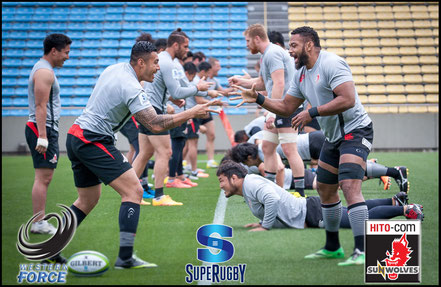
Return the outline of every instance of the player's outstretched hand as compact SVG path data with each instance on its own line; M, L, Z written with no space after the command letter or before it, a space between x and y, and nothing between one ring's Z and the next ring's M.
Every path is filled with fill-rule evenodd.
M246 228L254 228L262 226L259 224L261 223L250 223L243 226Z
M221 92L220 94L220 91L214 90L208 90L207 92L209 97L210 96L212 98L217 98L215 97L223 96Z
M230 100L233 100L242 99L242 102L237 105L236 107L239 107L245 103L252 103L256 102L257 96L257 94L255 90L255 84L253 84L251 88L252 89L246 89L236 85L233 85L232 87L240 90L241 92L240 94L238 91L234 92L230 92L229 95L241 95L238 97L230 98Z
M198 90L201 91L207 91L209 87L213 85L215 83L205 81L205 76L201 78L197 85Z
M258 227L254 228L248 231L251 232L262 231L266 231L268 230L262 227Z
M220 100L216 99L204 104L199 104L190 109L191 111L192 109L193 117L196 118L202 118L207 116L209 111L210 112L219 113L220 111L212 109L211 106L215 105L219 105L221 102Z

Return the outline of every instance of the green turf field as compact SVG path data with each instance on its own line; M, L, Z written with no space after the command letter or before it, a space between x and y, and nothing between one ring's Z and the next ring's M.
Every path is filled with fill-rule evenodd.
M171 195L174 200L183 202L184 206L164 207L141 206L140 222L135 242L135 249L140 258L158 264L157 268L138 270L116 270L112 268L101 277L83 278L68 275L66 284L107 285L160 285L185 284L185 264L201 265L196 256L197 248L201 248L196 239L196 231L200 226L212 223L220 190L214 169L209 169L210 177L198 179L199 186L191 189L165 189L165 193ZM324 245L324 229L286 230L273 230L266 232L249 232L241 226L256 221L241 197L236 196L228 199L224 223L233 228L234 256L226 265L246 264L245 284L263 285L276 284L304 285L335 284L342 285L364 284L363 266L351 267L337 267L339 260L309 261L302 258ZM439 285L439 213L438 152L407 153L371 153L370 158L375 157L384 165L406 165L410 171L409 179L410 185L409 201L424 205L425 220L422 224L422 284ZM2 156L2 284L17 284L18 264L27 262L15 247L19 225L26 223L32 215L31 192L34 177L31 156ZM80 250L94 250L106 254L113 267L118 251L119 234L118 217L120 197L113 189L104 186L100 202L78 229L72 241L62 253L67 257ZM62 154L48 193L47 212L60 212L57 203L69 205L77 198L69 160ZM376 179L363 183L363 193L366 199L391 197L399 191L394 181L389 191L382 191ZM351 253L353 246L353 237L350 229L340 229L340 240L347 256ZM42 235L31 235L31 241L39 242L49 237ZM317 195L316 191L307 191L307 195ZM199 168L206 168L201 161ZM216 155L219 161L222 155Z

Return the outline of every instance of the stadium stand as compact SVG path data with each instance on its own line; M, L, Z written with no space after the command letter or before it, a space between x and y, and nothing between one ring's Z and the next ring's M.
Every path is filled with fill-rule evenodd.
M154 38L166 38L176 28L181 27L190 36L190 50L201 51L208 56L219 58L223 68L218 78L221 84L226 86L228 77L246 68L247 63L245 57L248 54L242 32L247 26L247 2L2 2L2 116L27 116L27 92L28 79L31 68L42 55L42 41L47 34L59 32L68 35L73 41L70 57L62 69L55 69L60 82L63 110L62 115L77 116L81 113L80 107L84 107L100 72L107 66L119 62L128 61L135 38L142 32L150 32ZM226 110L226 114L243 114L248 112L243 108L237 109L232 107Z
M361 100L368 112L373 113L415 113L438 112L439 95L438 82L438 64L439 34L438 27L439 19L438 12L439 2L288 2L289 6L288 10L289 28L291 30L297 27L307 25L316 29L321 39L321 44L323 48L344 57L350 66L354 76L354 80Z

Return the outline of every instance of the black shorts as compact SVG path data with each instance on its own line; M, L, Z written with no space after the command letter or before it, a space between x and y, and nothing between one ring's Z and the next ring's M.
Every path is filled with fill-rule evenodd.
M309 133L308 132L309 145L310 155L311 159L319 159L320 154L321 150L326 138L323 132L321 131L314 131Z
M306 199L307 210L306 215L305 222L308 228L309 227L319 227L319 222L324 220L323 219L322 210L321 206L320 197L316 196L308 196Z
M139 133L141 133L147 135L168 135L170 133L169 130L163 131L164 132L154 133L145 127L141 124L140 126L139 124ZM166 114L163 111L158 108L154 106L153 107L158 115Z
M55 169L57 166L59 155L59 149L58 138L59 136L57 131L51 128L46 126L46 133L48 142L48 146L47 151L43 154L38 153L35 149L38 139L38 132L37 125L33 122L27 122L25 129L25 134L26 140L32 156L33 164L34 168L48 168Z
M282 117L278 115L276 115L275 121L274 123L276 128L291 127L292 125L292 119L298 114L304 110L302 109L304 108L300 107L291 115L287 117Z
M84 188L100 184L102 182L107 185L131 168L131 166L119 150L115 147L113 138L107 135L102 135L86 130L81 129L79 125L74 124L68 131L66 142L67 153L71 163L76 187Z
M134 146L137 144L138 140L138 126L133 117L132 116L120 130L121 133L128 139L129 143L133 145Z
M187 122L186 122L181 125L170 130L170 136L172 139L175 138L187 138Z
M352 154L356 155L360 157L365 161L369 155L373 140L373 126L371 122L370 124L365 127L359 129L355 129L334 143L330 143L326 139L322 147L320 155L320 160L332 166L332 167L339 168L339 159L342 154Z
M200 123L200 125L203 125L213 120L212 114L210 113L208 113L208 117L207 118L203 118L199 119Z
M313 118L312 121L305 125L312 128L313 128L318 131L319 130L321 130L321 128L317 120L317 118Z
M195 118L196 119L192 119L190 124L187 124L187 139L195 139L199 138L198 131L199 131L199 127L200 123L199 124L199 119Z

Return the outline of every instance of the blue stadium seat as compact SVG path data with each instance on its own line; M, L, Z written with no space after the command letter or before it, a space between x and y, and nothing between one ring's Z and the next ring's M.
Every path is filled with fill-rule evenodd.
M210 30L211 28L211 23L209 22L205 22L199 21L194 24L194 30Z
M162 21L174 22L176 17L176 14L168 14L164 13L159 15L159 20Z
M177 13L177 9L176 8L172 8L166 7L168 8L163 7L159 9L159 13L162 14L175 14Z
M49 24L48 29L52 30L51 31L51 33L56 33L58 32L53 30L66 30L67 30L68 24L64 22L54 22ZM65 31L61 31L63 32Z
M120 6L115 6L117 7L108 6L110 7L106 7L105 9L107 16L110 13L118 15L119 14L123 14L124 12L124 7Z
M242 69L244 68L233 67L229 69L228 73L231 75L242 75L243 73Z
M233 6L244 6L248 5L248 2L231 2L229 3Z
M18 14L34 14L34 13L36 9L33 7L17 7L16 12ZM4 6L4 3L3 4Z
M95 14L93 15L101 14L103 11L102 7L96 7L92 6L88 8L87 13L90 14Z
M93 6L104 6L108 5L109 2L104 2L105 1L101 2L91 2L89 3Z
M115 48L119 46L119 41L114 39L102 39L100 42L100 47L113 48ZM107 31L106 33L106 38L108 38Z
M75 77L61 76L63 77L57 77L58 81L61 87L62 86L73 86L75 82Z
M9 110L9 116L16 116L20 117L29 116L29 114L28 109L13 109ZM4 110L2 108L2 116Z
M68 16L68 20L71 22L82 22L86 19L84 19L84 14L80 14L72 13L74 14L69 14Z
M3 93L2 100L2 107L12 107L13 105L13 100L9 97L5 97L4 94L4 89L2 89L2 95Z
M228 55L228 50L226 49L212 49L211 52L211 56L216 57L227 57Z
M16 12L16 8L14 7L3 7L2 5L2 15L9 14L14 14Z
M67 116L71 116L71 110L69 109L61 109L60 114L61 117Z
M228 26L229 26L229 29L234 30L239 30L244 31L247 27L247 26L246 22L230 22Z
M85 18L87 18L84 20L91 21L97 21L99 22L103 20L103 16L100 12L96 12L98 13L87 14Z
M210 39L212 37L212 33L211 33L208 31L196 31L195 33L194 31L193 37L197 39Z
M103 38L102 32L98 31L86 31L84 34L84 39L99 39ZM84 27L82 24L81 26L84 28Z
M105 14L104 19L107 21L121 21L123 18L123 14Z
M64 67L60 69L58 70L60 71L56 72L58 78L58 74L61 77L69 76L73 76L77 75L77 69L75 68L68 68Z
M102 30L103 28L104 27L102 22L89 22L85 25L87 31L88 30Z
M73 41L76 40L82 39L84 35L84 32L80 31L71 31L69 30L67 34ZM77 45L77 43L74 43L74 45Z
M52 14L59 14L64 16L64 17L68 14L70 13L70 8L68 7L60 7L60 3L61 4L64 2L61 2L57 3L57 4L56 8L52 9Z
M227 39L223 40L213 40L211 43L211 47L216 48L227 48L229 47L229 43Z
M113 21L111 22L106 22L102 23L102 28L108 30L114 30L118 31L121 30L122 24L121 26L121 22Z
M6 98L5 97L7 98L11 96L15 95L15 89L13 88L2 88L2 98Z
M247 8L243 7L231 7L230 9L230 13L241 14L247 15L248 11Z
M11 48L6 50L2 49L2 56L11 57L23 57L23 50L15 49Z
M243 36L243 40L230 40L229 42L229 46L233 48L242 48L246 47L246 43L244 39L244 38Z
M78 65L79 61L79 59L75 58L70 58L70 59L64 62L64 67L76 67Z
M175 6L179 5L180 2L160 2L163 7L170 6Z
M118 54L116 54L120 57L130 57L131 51L131 49L118 49Z
M128 39L133 40L137 37L138 37L140 33L138 31L130 30L130 31L123 29L121 32L121 38L124 39Z
M135 43L135 40L139 35L138 31L131 39L123 40L119 41L119 45L116 46L119 46L121 48L132 48Z
M118 53L116 48L107 48L105 49L100 49L98 55L101 57L116 57ZM96 55L96 54L97 53L93 54Z
M77 5L76 5L70 9L70 15L72 16L74 14L83 15L83 17L86 13L87 15L88 9L89 8L81 7L77 7Z
M4 2L3 1L2 6L17 6L21 3L19 2Z
M218 31L214 31L211 33L211 37L214 39L227 39L229 34L225 31L220 30Z
M211 42L208 40L198 39L200 40L191 41L190 44L194 49L207 48L211 47Z
M141 25L139 23L135 22L123 22L122 27L123 30L134 30L138 31L140 29Z
M182 30L186 32L186 31L193 30L194 26L195 25L191 22L177 22L176 25L176 27L180 27ZM187 15L188 18L193 18L191 17L190 17Z
M229 34L229 37L233 39L244 39L243 32L244 31L230 31ZM228 37L228 36L226 37L227 39Z
M21 66L26 67L33 67L36 62L34 58L24 58L21 62ZM69 61L66 61L64 65L67 65L65 64Z
M72 100L71 105L74 106L79 106L84 107L86 106L89 99L88 97L74 97Z
M3 66L12 67L17 67L21 66L22 62L21 59L17 58L4 58L6 59L2 60L2 64Z
M79 62L78 60L77 66L82 67L94 67L99 64L97 63L98 61L96 57L92 57L90 58L82 58Z
M37 7L34 12L36 14L44 14L48 15L49 14L52 12L52 8L50 7Z
M220 70L219 70L218 74L219 76L223 76L227 77L225 76L229 75L228 73L228 69L224 68Z
M11 22L15 20L15 15L11 14L2 14L2 22Z
M93 87L78 87L74 89L74 93L72 93L76 96L80 96L89 97L91 94L93 89L91 88Z
M106 30L106 27L104 27L103 34L108 39L113 39L117 41L121 38L120 31L112 30Z
M81 76L91 77L95 77L95 68L89 68L83 67L77 70L76 75Z
M18 97L26 97L27 99L28 95L28 87L19 87L15 88L15 96Z
M68 29L71 30L81 30L81 31L85 30L85 27L84 22L69 22L68 25ZM73 16L72 14L69 20L72 21L83 21L83 15L78 15L80 18L80 20L75 20L71 17ZM86 34L87 36L87 33Z
M19 72L18 76L25 77L29 77L30 73L32 69L26 68L21 68L19 71Z
M191 7L197 5L196 2L178 2L178 5L182 7L189 7L189 6Z
M212 2L192 2L196 4L194 5L200 6L198 7L205 6L210 6L214 3Z
M91 40L82 40L80 43L80 47L83 48L96 48L100 47L100 40L97 40L93 39Z
M61 94L65 97L69 97L74 95L75 91L75 87L74 89L73 87L69 85L70 86L64 86L60 85L60 94Z
M230 21L247 21L248 19L248 15L246 14L230 14Z
M137 13L143 13L145 17L146 15L144 14L153 15L157 15L159 13L159 9L158 7L154 7L146 6L148 7L144 7L140 8L140 12Z
M233 57L229 59L228 64L231 66L238 66L245 67L247 65L247 61L246 58L238 57Z
M81 49L79 55L79 56L84 57L95 57L100 53L97 50L97 48L91 48L89 49Z
M23 53L23 51L20 51L22 55L23 57L23 55L27 57L35 57L42 56L43 54L43 53L42 49L25 49Z
M77 86L88 86L92 87L95 83L95 78L91 77L78 77L77 79L76 77L75 84Z
M27 38L32 39L40 39L38 40L43 41L46 36L47 34L49 34L44 31L29 31L27 34Z
M230 13L229 8L227 7L219 7L219 4L222 3L229 3L227 2L216 2L216 6L212 11L213 14L226 14ZM228 6L229 4L225 5L223 6Z
M224 24L229 21L229 14L211 14L210 18L211 18L212 21L218 21L223 23Z
M104 67L106 67L116 63L116 59L114 58L100 58L98 61L98 65Z
M194 16L193 15L189 16L189 14L177 14L176 16L176 20L182 22L186 21L188 22L192 22L194 20Z
M64 107L70 107L72 104L72 98L70 97L61 95L61 106ZM62 110L61 113L63 110L62 108Z
M52 14L51 16L50 14L49 21L60 22L65 22L66 20L66 16L68 15L64 14ZM67 22L66 25L67 27Z
M174 30L172 29L165 31L160 31L156 33L154 37L156 38L154 39L159 38L163 38L167 39L172 31ZM188 34L186 31L186 34L190 37L191 37L189 32Z
M12 100L12 105L15 107L27 107L29 105L28 100L29 99L21 97L17 97L13 99Z
M43 48L43 40L27 40L24 46L27 48ZM21 47L23 47L23 43L21 41ZM9 46L7 47L12 47L12 46L7 45ZM17 47L18 46L13 46L13 47Z
M224 111L226 115L244 115L248 114L248 110L245 108L225 108Z
M208 7L199 7L201 2L197 4L199 5L199 6L195 8L195 13L196 15L200 15L202 19L206 14L207 16L212 13L212 9Z
M175 24L173 23L167 22L163 22L158 25L157 29L161 31L173 31L175 28Z
M211 28L214 30L228 30L228 23L218 21L216 22L212 22L211 24Z
M177 14L191 14L191 16L194 12L194 9L191 7L179 7L177 10Z

